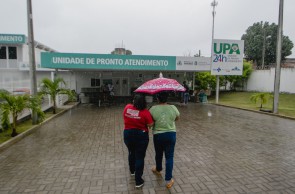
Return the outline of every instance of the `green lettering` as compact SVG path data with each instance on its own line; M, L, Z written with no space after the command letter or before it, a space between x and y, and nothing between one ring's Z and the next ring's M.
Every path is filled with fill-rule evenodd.
M225 43L223 46L223 54L226 54L227 51L231 49L231 48L230 44Z
M214 43L214 53L219 54L222 52L222 43L220 43L219 47L219 51L217 51L217 43Z
M238 44L232 44L229 54L233 54L231 53L236 52L236 54L240 54L240 52Z

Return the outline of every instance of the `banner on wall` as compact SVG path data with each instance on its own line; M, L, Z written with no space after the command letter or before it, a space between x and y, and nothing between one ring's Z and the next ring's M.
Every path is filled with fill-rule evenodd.
M230 40L218 39L214 39L212 44L211 73L213 75L242 75L243 69L244 44L244 40Z
M148 70L171 71L171 70L178 71L210 71L210 57L186 57L164 56L133 55L121 55L99 54L92 54L70 53L54 53L42 52L41 55L41 67L46 68L71 69L82 69L111 70Z
M211 67L210 63L211 59L210 57L176 57L176 70L183 71L210 71L210 67Z

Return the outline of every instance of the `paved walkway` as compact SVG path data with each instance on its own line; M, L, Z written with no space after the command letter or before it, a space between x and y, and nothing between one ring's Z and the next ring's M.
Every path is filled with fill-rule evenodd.
M145 184L142 189L134 189L135 181L129 174L127 158L127 150L122 139L122 131L123 127L122 114L123 106L111 107L99 107L88 105L81 105L43 125L37 132L29 136L0 153L0 193L31 193L48 194L71 193L135 194L174 193L295 193L295 121L246 111L206 104L191 104L187 107L179 107L181 118L177 125L178 129L174 171L175 185L169 191L165 188L163 178L155 176L150 170L153 164L154 151L151 137L145 161L145 169L144 174Z

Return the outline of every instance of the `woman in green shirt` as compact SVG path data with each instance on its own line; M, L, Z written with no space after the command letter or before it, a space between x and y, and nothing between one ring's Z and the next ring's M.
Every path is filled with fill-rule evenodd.
M176 130L175 121L179 119L180 114L177 108L173 105L167 104L168 92L161 92L157 94L158 103L159 104L150 108L150 112L154 120L153 135L154 146L156 155L155 154L156 166L151 169L155 174L159 174L162 170L162 165L163 155L165 152L166 166L165 179L167 188L171 188L174 182L172 178L173 165L174 161L174 149L176 141Z

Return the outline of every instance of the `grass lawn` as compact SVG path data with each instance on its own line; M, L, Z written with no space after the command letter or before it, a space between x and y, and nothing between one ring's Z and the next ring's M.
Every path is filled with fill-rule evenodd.
M16 130L18 134L19 134L31 128L36 125L32 125L32 120L30 119L25 121L24 121L18 124L17 125ZM0 133L0 144L12 138L11 136L12 130L10 129L6 131ZM52 117L53 116L54 116L52 112L52 111L48 112L45 112L45 119L44 121ZM63 110L61 109L57 109L57 113L61 112Z
M257 92L221 92L219 96L219 104L248 109L255 110L259 110L260 108L260 101L256 104L250 101L250 97ZM281 115L293 117L295 118L295 94L280 94L279 99L279 114ZM272 110L273 104L273 99L269 99L268 103L263 105L263 109L268 109ZM215 103L215 95L208 100L213 103Z

